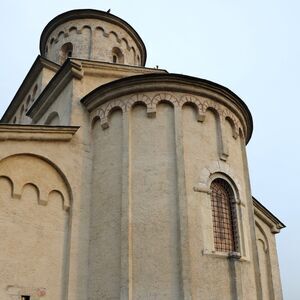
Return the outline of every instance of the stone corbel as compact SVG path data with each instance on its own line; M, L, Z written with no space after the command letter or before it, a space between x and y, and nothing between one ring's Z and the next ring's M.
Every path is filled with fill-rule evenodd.
M102 129L107 129L109 126L108 119L105 117L106 118L102 118L100 121L100 122Z
M205 113L201 112L203 111L198 111L197 116L197 121L200 122L204 122L205 118Z
M148 107L147 105L147 116L150 118L155 118L156 116L156 108L154 107Z
M239 260L241 258L241 254L238 252L233 251L228 253L228 258L231 259L235 259Z
M280 229L275 225L271 227L271 232L274 234L276 234L280 232Z

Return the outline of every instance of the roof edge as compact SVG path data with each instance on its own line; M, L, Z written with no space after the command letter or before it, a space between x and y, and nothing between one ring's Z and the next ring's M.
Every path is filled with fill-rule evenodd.
M286 227L287 226L283 223L271 212L260 202L254 197L252 196L254 208L256 209L264 215L268 220L272 222L275 226L274 228L271 228L272 233L279 233L280 230Z
M15 95L7 108L4 113L0 121L0 123L7 123L16 111L24 97L32 85L33 80L37 78L36 77L41 70L45 67L49 68L49 69L54 71L57 72L60 67L59 65L45 58L40 55L38 55L27 74L23 80Z

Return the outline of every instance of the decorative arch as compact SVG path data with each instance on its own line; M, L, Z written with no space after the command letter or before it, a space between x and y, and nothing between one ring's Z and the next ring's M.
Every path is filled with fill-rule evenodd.
M127 100L126 109L129 110L135 105L138 103L143 103L147 108L147 112L151 112L151 99L148 95L144 94L135 94L131 96L130 95L128 102Z
M211 164L206 167L202 169L199 175L199 179L198 183L194 188L195 191L201 192L205 192L209 193L210 191L210 186L212 181L216 178L221 176L223 178L229 182L232 186L233 190L237 192L236 195L236 201L241 204L244 205L240 198L241 190L241 186L240 181L238 177L230 166L230 165L225 162L221 161L213 161Z
M45 125L49 125L58 126L60 125L60 119L59 114L55 111L53 112L51 112L48 116L45 122Z
M231 116L226 116L225 119L230 125L232 130L232 136L234 139L238 139L237 138L239 134L239 130L236 124L232 118Z
M156 94L152 99L151 103L153 108L157 108L156 107L158 103L163 101L171 103L174 107L179 105L179 102L177 98L173 94L169 93L158 93L160 94Z
M75 26L71 26L68 31L70 34L73 30L74 31L77 33L77 27Z
M7 176L2 176L4 175L0 176L0 180L3 179L7 181L9 183L10 187L11 191L10 189L10 194L11 198L13 196L14 184L12 180Z
M125 43L126 49L127 49L131 48L129 46L129 44L126 38L122 37L124 38L121 38L121 43L123 41Z
M92 30L91 26L87 25L83 25L81 29L81 30L85 29L85 28L90 30L91 32Z
M115 31L110 31L108 34L108 36L113 35L115 37L117 42L120 43L121 41L121 40L118 35Z
M60 31L57 36L57 39L60 39L60 37L65 35L64 31Z
M256 240L258 253L259 265L260 273L259 271L261 283L263 296L264 299L269 299L267 298L273 299L274 297L273 292L274 294L274 290L272 278L272 273L270 257L269 250L269 244L267 236L264 230L260 224L258 223L260 222L255 221Z
M59 191L63 196L63 206L66 211L70 208L72 201L72 193L70 185L66 177L56 165L47 158L37 155L29 153L21 153L6 157L0 161L0 177L7 177L12 183L13 190L12 193L14 199L21 199L23 187L27 184L32 184L39 190L39 196L38 203L42 205L47 205L49 194L54 190Z
M94 29L97 30L98 30L102 32L103 34L105 32L104 28L100 26L98 26Z
M257 240L261 240L263 243L264 247L264 251L267 253L269 249L269 245L266 233L265 232L261 226L256 220L255 222L255 226L261 235L261 237L257 236Z
M194 108L196 110L197 116L197 121L199 122L203 122L205 119L205 115L203 109L203 105L199 98L196 97L191 95L186 95L182 97L181 98L179 102L181 107L185 106L183 105L191 104Z
M92 120L91 128L93 129L98 121L99 122L100 122L100 118L99 115L97 115L93 117Z

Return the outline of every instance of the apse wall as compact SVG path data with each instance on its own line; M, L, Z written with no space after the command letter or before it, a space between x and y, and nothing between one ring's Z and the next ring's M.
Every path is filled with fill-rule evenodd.
M91 209L90 242L89 299L118 299L120 294L121 282L121 228L122 182L122 160L123 138L123 130L122 111L116 110L110 116L110 126L109 130L103 130L100 125L100 122L95 122L93 130L93 180Z
M217 299L220 294L229 299L232 295L243 294L245 299L254 299L256 295L256 277L250 238L252 230L251 221L248 217L253 208L247 185L248 175L245 168L245 145L243 121L227 106L212 100L212 96L199 96L194 94L170 91L145 92L115 97L110 101L104 102L98 106L94 104L91 112L94 163L90 257L91 291L92 299L96 299L97 294L103 297L115 297L119 294L126 295L131 299L182 299L187 295L206 298L213 297ZM233 205L236 213L235 220L238 239L238 246L234 253L215 251L210 188L211 181L220 177L229 184L234 192Z
M174 106L169 103L161 103L157 106L156 119L147 118L145 105L135 105L131 112L131 156L132 160L131 173L132 182L131 187L132 204L131 208L132 220L132 281L133 299L147 298L152 299L182 299L180 280L180 256L178 246L180 244L179 237L176 162L176 153L174 119Z

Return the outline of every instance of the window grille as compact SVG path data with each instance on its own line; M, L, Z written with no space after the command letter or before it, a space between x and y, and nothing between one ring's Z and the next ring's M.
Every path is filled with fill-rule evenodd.
M238 251L237 234L237 222L234 204L233 203L234 197L232 189L226 181L221 179L217 179L212 182L211 187L211 200L212 206L213 224L214 242L215 250L222 252Z

